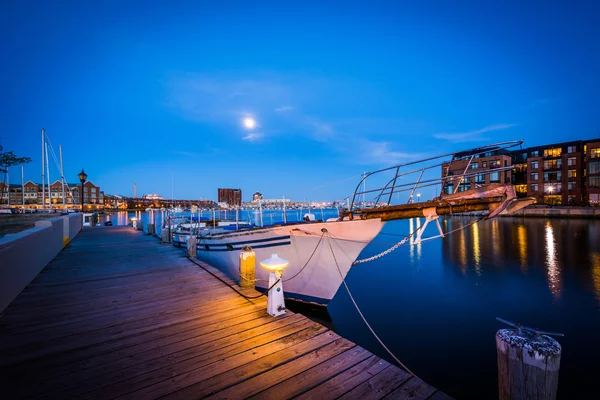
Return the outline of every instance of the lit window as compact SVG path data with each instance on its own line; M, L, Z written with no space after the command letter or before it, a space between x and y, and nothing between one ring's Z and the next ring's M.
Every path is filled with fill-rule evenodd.
M569 157L567 161L568 161L568 166L575 166L576 164L576 157Z
M568 170L568 178L575 178L576 176L576 170Z
M539 178L539 176L537 172L533 173L531 173L531 180L538 180Z
M591 153L590 158L600 158L600 148L593 148L595 149L591 149Z
M562 152L562 149L560 148L555 148L551 149L545 149L543 155L544 153L544 157L557 157L561 156Z

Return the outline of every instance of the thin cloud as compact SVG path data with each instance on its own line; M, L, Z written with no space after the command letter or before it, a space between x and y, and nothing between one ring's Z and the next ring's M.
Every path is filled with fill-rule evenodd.
M498 131L508 129L512 127L516 126L516 124L496 124L494 125L490 125L480 129L466 132L452 133L443 133L433 134L434 138L445 140L455 143L471 142L474 141L487 140L490 138L484 135L484 134L488 132Z
M253 142L260 141L263 137L264 135L261 133L249 133L249 134L243 137L242 136L242 140Z
M281 113L281 112L285 112L290 111L294 109L294 107L290 106L283 106L276 108L275 111Z

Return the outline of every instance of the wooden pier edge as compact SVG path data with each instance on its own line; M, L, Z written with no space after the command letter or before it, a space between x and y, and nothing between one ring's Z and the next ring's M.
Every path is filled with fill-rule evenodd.
M130 227L94 227L84 229L25 289L7 308L0 318L0 391L9 398L95 398L100 399L219 398L380 399L451 399L442 392L302 315L290 312L275 318L268 315L266 297L247 300L186 258L184 252ZM229 284L236 285L215 268L201 264ZM253 288L236 288L248 296L259 295Z

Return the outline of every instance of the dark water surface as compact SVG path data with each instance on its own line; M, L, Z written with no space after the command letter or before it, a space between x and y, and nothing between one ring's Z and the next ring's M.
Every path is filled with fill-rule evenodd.
M497 373L495 335L497 330L506 327L494 319L499 317L545 330L564 333L566 337L556 338L562 346L558 399L590 398L584 392L597 393L597 381L600 371L600 221L580 219L499 218L491 221L482 221L445 238L400 247L390 254L375 261L354 266L348 275L347 282L354 297L366 318L389 349L419 377L458 399L497 399ZM392 361L366 327L342 286L328 307L335 329L342 335L388 360ZM388 222L380 234L358 257L365 258L387 249L421 224L425 219ZM472 217L455 217L442 220L443 229L447 231L472 223ZM114 225L126 225L134 213L117 213L109 216ZM282 220L281 211L264 211L264 224ZM160 213L138 213L137 217L160 225ZM258 221L257 215L244 212L239 218ZM424 237L435 235L437 231L434 224L424 232ZM324 210L324 218L335 217L337 210ZM288 221L302 213L291 210L287 214ZM320 218L320 210L312 212Z
M559 380L559 399L588 398L582 394L587 390L597 394L597 381L600 371L600 221L577 219L500 218L473 225L446 238L402 247L377 261L356 265L348 275L347 282L354 297L366 318L389 349L419 377L458 399L497 399L497 364L495 340L496 330L506 327L494 319L499 317L549 331L565 333L565 337L557 339L563 347ZM383 357L390 359L365 326L342 286L328 308L338 332ZM380 235L362 252L360 259L380 252L409 232L410 224L417 227L417 220L388 222ZM442 221L445 231L473 222L470 217L453 217ZM430 227L424 236L435 235L435 227Z

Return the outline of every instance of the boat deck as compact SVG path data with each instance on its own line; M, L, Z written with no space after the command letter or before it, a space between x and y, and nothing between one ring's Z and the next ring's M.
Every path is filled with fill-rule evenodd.
M247 301L206 271L188 260L181 251L129 227L96 227L84 229L26 288L0 316L0 392L5 399L30 398L58 399L77 398L95 399L216 398L292 398L311 399L348 398L449 399L445 394L306 317L289 311L276 319L266 314L266 297ZM233 283L217 270L202 264L227 282ZM250 296L259 294L252 289L240 289Z

